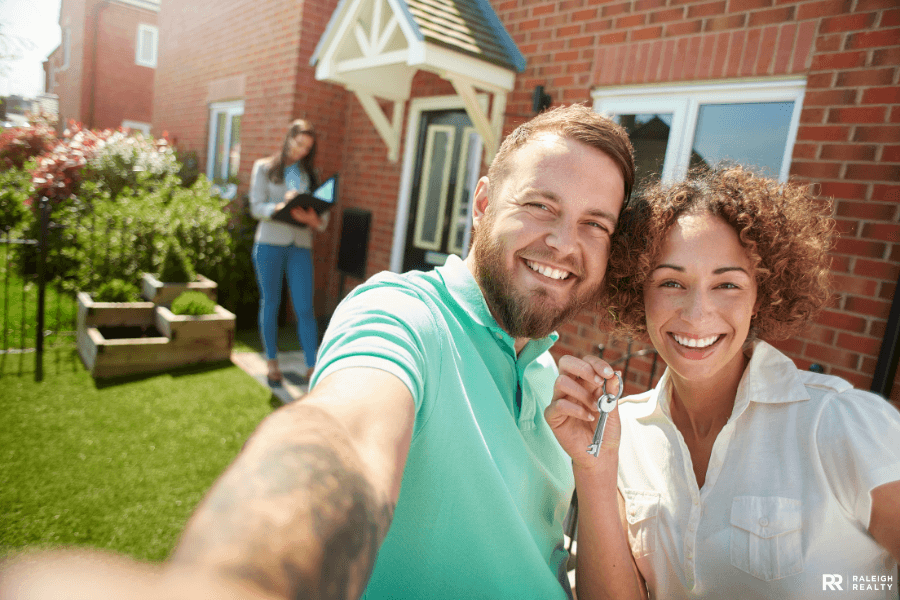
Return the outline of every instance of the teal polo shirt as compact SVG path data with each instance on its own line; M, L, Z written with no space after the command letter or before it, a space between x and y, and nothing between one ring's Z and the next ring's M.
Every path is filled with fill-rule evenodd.
M319 352L313 384L341 368L374 367L394 374L409 388L416 406L414 430L393 522L380 550L364 597L368 599L563 599L569 597L562 524L574 485L570 462L543 418L543 411L551 399L557 368L548 351L557 335L529 342L516 357L513 339L495 322L473 277L463 261L452 255L444 266L431 272L381 273L355 289L337 308Z

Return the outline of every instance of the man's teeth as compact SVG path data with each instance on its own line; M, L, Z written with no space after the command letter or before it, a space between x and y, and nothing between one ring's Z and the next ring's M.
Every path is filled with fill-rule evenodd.
M544 265L530 261L526 261L526 264L533 270L549 278L560 280L566 279L570 274L568 271L557 269Z
M698 339L683 337L673 333L673 336L677 342L681 345L694 348L704 348L710 346L718 340L719 336L714 336Z

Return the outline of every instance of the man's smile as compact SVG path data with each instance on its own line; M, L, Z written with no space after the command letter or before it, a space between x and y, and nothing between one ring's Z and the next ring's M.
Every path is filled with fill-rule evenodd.
M552 266L526 259L525 262L530 269L546 277L556 280L566 280L571 274L569 271L553 267Z

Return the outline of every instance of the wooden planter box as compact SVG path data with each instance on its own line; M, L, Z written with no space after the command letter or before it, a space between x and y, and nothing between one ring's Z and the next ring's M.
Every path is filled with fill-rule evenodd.
M155 324L157 329L170 340L170 346L173 352L190 356L190 363L229 360L234 341L235 325L235 315L220 305L216 305L214 314L198 316L174 315L166 306L157 306L155 313Z
M155 305L151 302L116 303L108 302L94 302L88 293L78 292L77 297L78 308L76 333L78 353L83 363L95 379L143 372L155 368L152 359L148 362L147 357L157 356L160 349L168 343L168 339L164 337L152 337L113 339L105 339L99 328L112 327L149 327L154 325L154 315Z
M199 274L196 281L187 283L174 283L162 282L154 275L146 273L142 275L141 290L142 297L155 304L170 307L173 300L186 290L194 290L204 292L212 301L217 301L217 283Z
M234 315L217 304L215 314L196 317L175 315L164 306L157 306L150 302L124 303L95 303L88 294L81 291L78 295L77 344L80 358L95 379L163 371L173 368L198 363L229 360L234 339ZM101 333L101 328L121 326L155 327L161 335L154 337L108 339Z

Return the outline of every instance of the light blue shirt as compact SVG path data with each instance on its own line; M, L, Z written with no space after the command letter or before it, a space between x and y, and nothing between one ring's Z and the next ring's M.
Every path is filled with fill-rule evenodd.
M550 402L557 369L548 351L557 338L556 334L529 342L517 357L513 339L495 322L473 277L461 259L451 255L445 266L428 273L380 274L359 287L338 306L321 347L313 384L335 371L350 367L372 367L391 372L407 385L417 407L414 430L393 522L381 548L365 596L369 599L401 599L523 598L564 599L570 593L564 567L568 556L562 545L562 524L574 485L570 462L543 418L543 410Z
M284 182L288 190L294 190L304 192L309 191L310 187L309 179L306 173L300 169L298 163L294 162L284 167Z

